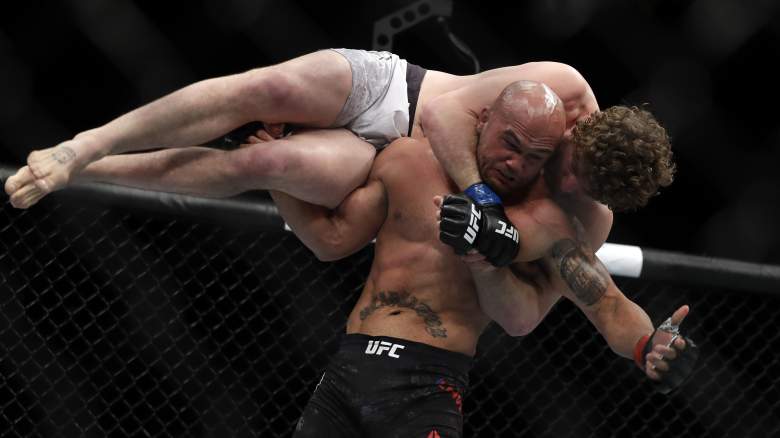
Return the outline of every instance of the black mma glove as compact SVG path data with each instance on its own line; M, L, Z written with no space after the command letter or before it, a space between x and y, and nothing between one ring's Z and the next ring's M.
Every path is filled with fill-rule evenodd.
M460 255L466 254L470 249L475 248L492 264L499 267L508 265L513 261L519 250L519 237L516 229L506 216L502 207L500 198L484 183L478 183L469 187L464 194L449 195L444 198L441 209L440 240L447 245L452 246L455 252Z
M665 359L670 369L665 372L656 371L662 380L654 382L657 391L663 394L667 394L682 384L692 372L699 356L699 349L692 339L680 335L679 329L679 325L672 324L672 319L668 318L650 335L643 336L636 345L634 351L634 361L644 372L646 364L646 357L653 349L654 344L653 340L658 332L665 332L672 335L671 340L667 342L668 346L672 346L678 337L682 337L685 342L685 348L681 351L675 347L676 353L676 359Z
M474 247L482 218L481 210L474 203L469 197L463 194L446 195L443 200L440 212L440 240L444 243L452 247L456 254L461 255L465 255L468 251Z

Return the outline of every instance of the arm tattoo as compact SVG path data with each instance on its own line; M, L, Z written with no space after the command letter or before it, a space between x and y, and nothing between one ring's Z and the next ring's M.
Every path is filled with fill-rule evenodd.
M552 250L552 256L559 269L562 278L577 298L587 306L592 305L599 301L604 294L608 284L608 271L586 246L571 239L562 239L555 243Z
M416 314L422 318L425 324L426 331L434 338L438 337L447 338L447 331L442 322L438 314L429 307L426 303L417 300L415 296L405 291L398 292L394 291L383 292L376 293L372 296L371 303L360 311L360 319L364 320L378 309L382 307L405 307L414 310Z

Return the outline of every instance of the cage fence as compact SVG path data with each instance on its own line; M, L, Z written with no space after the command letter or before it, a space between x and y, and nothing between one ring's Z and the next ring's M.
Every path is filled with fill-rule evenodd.
M3 437L54 436L289 436L345 326L346 318L357 298L371 263L372 247L336 263L320 263L290 232L259 231L183 217L163 216L55 196L24 212L4 203L0 217L0 432ZM466 437L510 436L569 437L648 436L766 437L780 434L780 397L778 393L778 298L772 294L635 279L617 279L621 289L648 312L657 324L681 304L690 304L692 311L684 327L703 349L697 369L682 388L668 396L658 395L631 362L614 354L583 315L569 302L560 302L536 330L528 336L514 339L492 324L481 338L464 407Z

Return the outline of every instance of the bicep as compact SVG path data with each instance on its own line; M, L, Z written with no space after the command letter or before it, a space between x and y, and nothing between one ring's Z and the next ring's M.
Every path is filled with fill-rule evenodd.
M567 286L573 300L578 306L582 305L586 307L594 305L601 300L610 285L614 286L610 275L606 268L588 246L571 238L564 238L555 242L551 250L550 258L558 276Z
M384 184L378 179L372 179L364 186L353 191L337 208L333 214L334 223L341 229L341 234L357 244L370 242L376 235L384 222L387 212L387 198Z
M531 289L534 297L533 305L536 310L536 320L527 329L527 333L534 329L546 316L562 295L553 278L550 274L549 269L541 260L528 263L514 263L509 266L510 271L518 284L523 285Z
M280 192L271 192L280 212L296 235L322 260L335 260L350 255L370 242L375 236L384 220L386 209L384 205L384 188L380 181L369 181L366 185L353 191L336 209L330 210L324 207L307 203Z
M434 115L441 112L452 114L459 114L463 117L469 117L476 121L483 108L491 106L503 89L512 82L523 78L515 77L504 69L497 69L475 76L464 85L444 93L432 99L425 107L434 111L426 111L422 114Z
M548 265L553 273L553 281L556 290L576 305L599 331L607 324L621 300L625 298L615 284L605 267L591 251L583 250L583 246L571 246L577 243L570 240L563 240L555 243L552 256L546 259Z
M567 111L576 110L580 114L580 118L585 117L599 109L595 96L590 86L582 74L573 67L566 64L553 62L539 62L538 65L537 80L546 84L559 96L566 106Z

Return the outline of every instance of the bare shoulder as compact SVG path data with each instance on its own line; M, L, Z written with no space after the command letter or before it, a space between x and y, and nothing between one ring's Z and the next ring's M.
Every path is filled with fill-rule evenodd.
M409 166L424 153L430 150L429 142L424 139L419 139L407 137L402 137L392 142L378 153L374 161L372 172L380 174L387 172L393 172L397 169Z
M540 259L547 255L555 243L563 239L576 239L576 232L567 214L552 200L545 198L530 201L526 201L516 205L506 205L505 209L507 216L516 227L520 235L520 251L517 261L528 261Z
M503 78L505 85L511 82L519 80L530 80L547 84L561 99L568 113L576 112L574 120L598 110L598 104L591 88L584 76L573 66L563 63L551 61L537 61L514 66L495 69L487 71L475 76L479 80L484 80L488 78Z
M608 207L594 200L591 200L579 209L581 211L575 212L575 216L580 220L585 230L584 237L589 245L595 249L599 248L607 239L613 223L613 213Z
M536 225L559 228L565 228L569 221L565 212L552 200L548 198L542 198L515 204L510 204L505 206L506 213L509 219L521 229L525 226L529 226L536 227Z
M575 230L570 217L555 201L549 198L543 198L530 202L530 216L537 222L548 228L551 233L560 236L575 236Z

